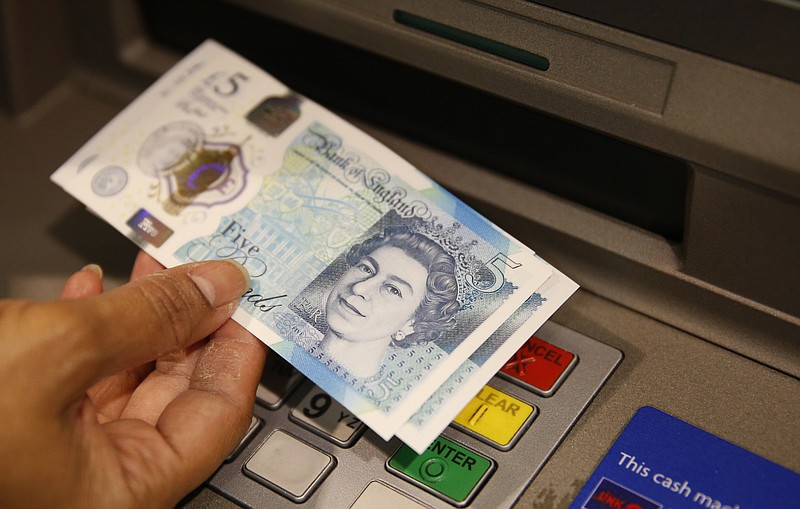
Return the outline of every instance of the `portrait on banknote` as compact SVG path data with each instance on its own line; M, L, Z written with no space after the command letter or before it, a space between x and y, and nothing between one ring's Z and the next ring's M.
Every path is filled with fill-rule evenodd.
M378 373L389 350L404 349L437 341L456 327L456 315L460 309L456 260L443 246L413 228L416 222L404 221L395 215L395 224L384 228L362 242L356 243L302 292L290 307L318 330L322 337L318 345L320 353L333 359L354 376L369 377Z

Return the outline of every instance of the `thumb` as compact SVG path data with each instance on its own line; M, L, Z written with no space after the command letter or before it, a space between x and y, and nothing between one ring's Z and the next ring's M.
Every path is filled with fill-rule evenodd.
M184 265L147 276L102 295L24 307L26 316L15 322L24 329L19 334L37 340L51 359L61 359L51 370L52 381L60 384L62 394L70 398L78 396L96 381L112 373L150 361L166 353L184 348L202 339L220 327L232 314L249 283L249 276L242 266L232 261L211 261Z

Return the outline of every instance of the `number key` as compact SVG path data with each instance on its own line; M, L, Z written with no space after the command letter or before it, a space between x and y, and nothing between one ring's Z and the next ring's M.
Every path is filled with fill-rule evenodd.
M365 429L364 424L323 390L308 382L310 388L298 405L293 408L290 414L290 419L342 447L349 447L353 445L358 437Z

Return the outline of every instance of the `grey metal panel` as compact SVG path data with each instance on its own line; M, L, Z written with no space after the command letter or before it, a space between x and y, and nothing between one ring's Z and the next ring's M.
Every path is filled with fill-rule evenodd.
M379 0L277 0L267 3L251 0L231 0L251 9L464 83L557 116L691 162L700 164L796 198L800 197L800 131L800 84L767 75L526 2L510 0L463 1ZM663 115L656 115L576 86L568 86L547 76L558 67L558 54L546 55L551 61L550 71L537 71L394 23L392 15L397 8L435 20L457 22L460 28L477 33L482 32L485 19L502 13L510 20L530 20L527 27L513 23L499 33L506 40L526 40L537 25L542 23L637 52L665 62L674 62L675 70ZM583 62L573 59L564 62L563 73L579 73ZM648 88L647 80L641 79L638 84Z
M800 286L800 219L800 200L791 200L782 195L736 180L706 169L697 168L694 174L691 193L692 204L686 231L684 273L750 298L789 315L800 317L800 300L796 291Z
M800 47L800 5L794 0L705 0L698 2L651 0L606 0L602 2L576 2L568 0L536 0L541 4L641 35L795 81L800 83L800 61L790 48ZM731 40L742 41L742 44L731 44Z
M468 3L461 4L458 9L437 9L430 7L430 3L421 3L411 6L414 13L428 16L448 26L468 31L476 35L544 56L550 60L550 66L545 73L529 70L530 74L596 95L613 100L625 105L660 115L664 110L675 66L674 62L662 59L569 29L506 12ZM480 24L474 23L479 18Z

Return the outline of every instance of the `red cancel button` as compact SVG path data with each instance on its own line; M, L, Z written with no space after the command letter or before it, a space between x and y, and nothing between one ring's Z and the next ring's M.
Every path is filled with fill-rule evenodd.
M543 396L548 396L552 395L568 374L577 360L576 356L572 353L549 343L533 335L500 370L500 374Z

